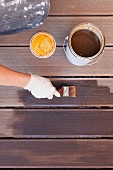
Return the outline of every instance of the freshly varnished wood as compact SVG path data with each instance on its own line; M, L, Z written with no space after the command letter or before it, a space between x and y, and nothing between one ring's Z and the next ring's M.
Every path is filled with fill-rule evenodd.
M44 167L42 168L51 167L61 167L70 168L68 167L81 168L113 168L113 140L90 139L84 140L78 140L80 139L72 140L65 139L59 140L61 139L41 140L36 140L31 139L23 140L24 139L17 140L13 139L15 140L0 140L0 167L14 167L12 168L23 167Z
M35 99L29 92L19 88L9 87L0 87L0 168L8 167L17 168L29 168L33 167L38 168L53 168L60 167L71 168L113 168L113 108L113 78L108 77L113 75L113 5L113 0L51 0L51 8L49 16L43 25L34 29L13 35L5 36L0 36L0 63L15 70L23 72L31 72L38 75L47 77L56 76L56 79L51 78L52 83L57 89L65 85L76 85L77 89L77 98L69 98L65 97L59 98L54 97L52 100L44 99ZM105 36L106 46L104 54L99 62L91 66L78 67L73 65L67 60L63 50L63 43L65 38L69 33L73 27L84 22L89 22L98 26L102 31ZM57 48L53 56L47 59L41 60L33 56L30 51L29 46L30 39L37 31L46 31L51 33L56 38ZM98 76L103 78L91 78L93 77ZM68 76L72 76L74 77L69 79ZM61 76L66 76L62 80ZM80 78L73 78L77 76ZM88 78L85 76L92 76Z
M11 137L32 138L77 138L91 138L100 137L98 138L105 137L113 137L113 109L106 110L104 109L51 109L3 109L5 110L0 109L0 137Z
M51 2L51 8L50 15L113 15L113 1L111 0L81 0L53 0L49 1Z
M98 27L99 27L105 36L105 39L106 45L113 45L113 42L111 37L113 36L113 17L109 16L111 17L84 17L86 16L78 17L60 17L57 16L53 17L48 17L44 24L34 29L20 33L7 36L0 36L0 46L28 46L31 38L34 34L40 31L46 31L51 33L55 38L58 47L59 45L63 47L63 43L66 36L68 36L68 35L72 29L74 27L79 24L84 22L88 22L94 24Z
M54 96L55 97L51 100L45 99L37 99L30 94L31 93L27 91L19 88L10 87L0 87L0 107L15 107L34 108L46 108L50 107L67 108L89 107L103 107L101 106L113 107L113 79L97 79L83 79L85 78L79 79L68 79L64 78L66 79L56 79L51 80L54 86L58 89L61 87L66 85L67 86L75 85L77 89L77 97L63 97L59 98Z

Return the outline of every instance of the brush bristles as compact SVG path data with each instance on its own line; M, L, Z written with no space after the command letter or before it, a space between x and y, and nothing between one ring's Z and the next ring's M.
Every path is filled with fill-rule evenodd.
M63 86L62 88L58 90L60 92L61 96L68 97L76 97L77 95L77 91L76 86Z
M77 93L76 86L69 86L69 97L76 97L77 95Z

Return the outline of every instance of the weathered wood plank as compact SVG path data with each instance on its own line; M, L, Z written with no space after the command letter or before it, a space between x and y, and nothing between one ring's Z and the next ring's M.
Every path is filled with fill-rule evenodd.
M96 1L92 0L62 0L64 1L58 0L51 0L51 8L50 15L113 15L113 1L111 0L94 0Z
M76 85L77 87L77 97L74 98L70 97L63 97L59 98L55 97L51 100L45 99L37 99L32 96L28 91L17 88L10 87L0 87L0 107L16 107L35 108L46 108L50 107L65 108L69 108L88 107L100 107L102 106L113 107L113 79L104 79L94 79L90 78L85 80L84 78L82 79L68 79L70 80L64 79L56 79L56 81L51 79L54 85L57 89L64 85Z
M100 137L98 138L105 137L113 137L113 110L111 109L108 110L100 109L50 109L12 109L0 109L0 137L16 137L27 138L27 139L31 137L34 138L76 138L74 137L80 138L84 138L89 137L87 138Z
M113 48L106 48L101 59L96 64L88 66L77 66L73 65L68 61L66 56L63 50L63 48L57 48L55 53L50 58L42 59L36 58L30 51L28 47L2 47L0 50L0 64L8 67L15 70L25 72L30 72L34 74L37 74L41 76L113 76Z
M62 46L65 38L69 33L72 29L72 28L81 23L85 22L89 22L98 26L102 31L105 36L106 41L106 45L113 45L112 37L113 37L113 17L87 17L83 16L85 17L48 17L44 24L39 27L36 28L28 31L24 31L24 32L12 35L6 36L1 36L0 39L0 46L28 46L31 38L34 34L40 31L45 31L49 32L55 37L57 44L58 45Z
M25 167L23 168L30 167L44 167L42 168L51 167L59 167L63 167L88 168L113 168L113 140L100 140L94 139L82 140L76 139L78 140L67 140L69 139L61 140L60 139L54 140L56 139L50 140L38 140L34 139L36 140L0 140L0 167L11 167L15 168L20 167L18 168Z

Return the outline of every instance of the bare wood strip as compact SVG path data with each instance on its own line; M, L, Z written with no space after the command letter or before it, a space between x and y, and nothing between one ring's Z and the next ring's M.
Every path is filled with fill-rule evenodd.
M10 47L3 48L3 46L0 50L0 64L3 65L4 65L15 70L25 72L32 72L33 74L37 74L41 76L113 76L113 48L106 48L104 52L102 57L96 64L88 66L89 65L80 67L73 65L68 61L65 54L63 50L63 48L57 48L55 53L50 58L44 59L40 59L35 57L30 51L28 47L19 48L19 47Z
M75 0L77 1L73 0L62 0L64 1L58 0L51 0L51 8L50 15L113 15L113 5L112 0L94 0L96 1L90 0Z
M28 91L17 88L10 87L0 87L0 107L15 107L36 108L34 107L41 108L55 107L62 108L68 108L87 107L95 107L108 106L113 107L113 79L100 79L96 78L98 79L85 79L87 80L81 79L73 79L69 80L67 79L57 79L53 81L51 80L56 88L58 89L63 86L66 85L66 86L75 85L77 88L77 97L63 97L59 98L55 97L51 100L45 99L37 99L32 96Z
M100 28L105 36L106 41L106 45L113 45L112 37L113 37L113 17L48 17L44 24L39 27L35 28L37 29L28 30L30 31L25 31L21 33L16 34L7 36L1 36L0 39L0 46L28 46L31 38L34 34L40 31L45 31L50 32L55 38L58 46L59 45L63 45L64 40L67 35L68 37L69 32L73 29L72 28L81 23L85 22L89 22L93 24L94 24Z
M79 138L88 137L88 138L97 137L101 138L102 137L113 137L113 111L112 109L108 110L104 110L100 109L101 110L94 109L96 110L82 109L83 110L77 109L72 109L68 110L64 109L45 109L47 110L41 109L36 109L32 110L28 109L24 110L20 109L19 110L15 109L14 110L10 109L0 109L0 137L19 137L23 138L23 137L27 138L27 139L31 137L34 138L75 138L75 137Z
M20 167L18 168L25 167L55 167L64 167L85 168L113 168L113 140L100 140L96 139L82 140L57 140L38 140L34 139L36 140L0 140L0 167Z

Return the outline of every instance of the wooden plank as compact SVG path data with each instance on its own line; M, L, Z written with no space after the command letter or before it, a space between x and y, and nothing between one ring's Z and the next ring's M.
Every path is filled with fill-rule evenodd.
M113 5L112 0L94 0L96 1L92 0L66 0L60 1L62 0L51 0L51 8L50 15L113 15Z
M63 50L63 48L57 48L54 54L50 58L42 59L36 58L30 51L28 47L1 47L0 52L0 64L8 67L15 70L23 72L30 72L34 74L37 74L41 76L113 76L113 49L112 47L108 48L109 47L105 48L105 52L104 52L102 57L96 64L87 66L76 66L72 64L68 61L66 56Z
M56 139L50 140L38 140L34 139L36 140L0 140L0 167L9 167L18 168L16 167L22 168L41 167L45 168L48 167L52 168L53 167L59 167L63 168L64 167L68 168L72 167L77 168L113 168L113 140L100 140L96 139L80 140L79 139L73 140L67 140L69 139L61 140L60 139L54 140Z
M74 98L70 97L63 97L59 98L55 97L51 100L45 99L37 99L32 96L28 91L19 88L7 87L0 87L0 107L6 108L7 107L13 107L38 108L46 108L50 107L59 108L69 108L88 107L103 107L101 106L109 107L113 107L113 78L109 79L110 78L106 79L91 79L93 78L87 79L77 79L71 78L73 79L59 79L53 80L51 79L52 82L57 89L65 85L76 85L77 89L77 97Z
M106 110L104 109L51 109L12 109L0 109L0 137L16 137L27 138L27 139L31 137L34 138L76 138L74 137L81 138L87 138L85 137L91 138L100 137L98 138L105 137L113 137L113 109Z
M28 46L31 38L34 34L40 31L46 31L51 33L55 38L58 46L62 46L65 38L69 33L72 29L72 28L81 23L85 22L89 22L94 24L100 28L105 36L106 41L106 45L113 45L112 37L113 37L113 17L84 17L58 17L54 16L56 17L48 17L44 24L39 27L36 28L28 31L24 31L24 32L7 36L1 36L0 39L0 46Z

